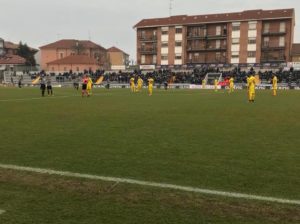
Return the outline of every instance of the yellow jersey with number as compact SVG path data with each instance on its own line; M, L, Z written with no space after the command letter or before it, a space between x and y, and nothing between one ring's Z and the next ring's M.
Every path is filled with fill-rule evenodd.
M149 86L151 86L152 88L154 81L151 77L149 80L148 78L148 82Z

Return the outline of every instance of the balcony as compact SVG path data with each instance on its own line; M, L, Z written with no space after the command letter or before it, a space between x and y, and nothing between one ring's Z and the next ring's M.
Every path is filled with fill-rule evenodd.
M151 55L157 54L157 49L155 48L139 48L138 50L140 54L148 55L146 54Z
M227 62L225 58L223 59L214 59L216 60L201 58L191 58L193 59L188 59L187 62L189 64L226 64Z
M277 44L273 44L268 42L264 42L266 43L263 43L262 47L262 51L269 51L280 50L284 50L285 48L285 46L280 46Z
M218 47L213 46L203 47L204 46L199 47L195 46L188 46L187 49L188 52L222 52L227 51L227 46L221 46L217 48Z
M280 63L278 62L282 63L286 61L285 57L276 57L268 56L265 56L261 57L261 63L273 63L271 62Z
M227 35L197 35L189 34L187 37L188 40L218 40L227 39Z
M286 35L286 31L271 30L267 31L263 31L262 36L281 36Z
M144 42L157 42L157 36L152 36L154 35L150 36L139 36L138 39L139 41Z

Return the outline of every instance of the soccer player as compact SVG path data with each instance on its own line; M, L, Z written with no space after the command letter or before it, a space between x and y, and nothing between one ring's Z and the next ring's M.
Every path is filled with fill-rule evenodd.
M229 80L229 93L232 93L234 90L234 79L232 76Z
M136 78L132 77L131 76L130 83L131 92L135 92L135 79Z
M202 89L205 89L206 85L206 82L204 78L202 81Z
M218 80L216 79L215 78L214 83L215 92L219 91L218 90L217 87L218 89Z
M252 74L249 78L249 84L248 89L249 87L248 96L249 102L250 102L254 103L255 95L255 85L256 83L255 78Z
M87 91L87 87L88 81L87 75L84 75L83 79L82 80L82 97L84 97L84 95L89 96Z
M275 74L273 74L272 82L273 96L276 96L277 94L277 78Z
M92 95L92 88L93 82L91 78L89 77L86 78L88 79L87 86L87 92L88 96Z
M51 81L51 77L49 74L46 79L47 89L48 97L49 95L53 96L53 90Z
M45 92L46 86L44 77L42 77L40 81L40 88L42 95L43 98L45 96Z
M142 89L143 85L143 81L141 77L139 76L138 80L137 81L137 92L140 92Z
M154 79L151 77L148 79L148 95L151 96L152 96L153 90Z

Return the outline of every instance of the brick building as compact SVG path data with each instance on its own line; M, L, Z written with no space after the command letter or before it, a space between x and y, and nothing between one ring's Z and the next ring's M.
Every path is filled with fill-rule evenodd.
M183 15L164 18L144 19L135 25L137 36L137 61L139 65L144 66L154 65L158 66L181 66L203 64L252 65L259 64L274 63L278 64L288 62L291 57L291 51L293 42L295 21L294 9L282 9L278 10L250 10L241 12L191 16Z
M108 52L110 64L112 70L125 70L127 65L128 65L129 61L129 54L125 53L125 52L118 48L113 46L107 50Z
M40 47L41 53L41 69L46 71L57 72L67 72L71 70L75 72L81 72L85 70L92 70L94 71L98 69L108 69L109 63L106 49L99 45L90 41L82 40L71 40L65 39Z
M291 55L292 57L291 62L300 62L300 43L296 43L294 44L293 45Z

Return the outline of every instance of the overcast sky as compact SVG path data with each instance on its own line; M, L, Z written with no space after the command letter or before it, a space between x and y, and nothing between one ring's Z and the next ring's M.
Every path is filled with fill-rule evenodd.
M115 45L131 55L131 58L135 58L135 31L132 27L143 18L148 18L165 17L169 16L169 0L0 0L0 36L6 40L16 42L22 41L33 47L37 48L41 46L55 41L59 39L89 39L107 48ZM240 11L252 9L266 9L295 8L296 12L295 42L300 42L300 0L194 0L173 0L172 15L194 15Z

